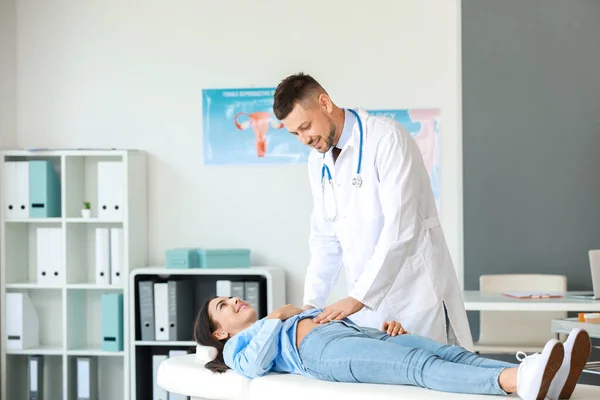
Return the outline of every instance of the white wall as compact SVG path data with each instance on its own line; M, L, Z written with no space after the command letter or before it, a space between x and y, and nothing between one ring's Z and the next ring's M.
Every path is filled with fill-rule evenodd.
M340 105L372 107L442 107L444 223L452 252L459 266L462 262L460 227L460 154L458 1L437 0L427 1L392 0L363 2L360 8L341 1L278 2L274 1L235 2L209 1L54 1L32 0L18 3L18 146L140 148L150 153L150 260L156 264L163 263L165 249L175 246L241 246L253 249L253 263L283 266L288 272L288 300L300 305L304 272L309 258L307 246L308 224L311 200L305 166L253 167L203 167L202 160L201 89L209 87L275 86L287 74L304 71L316 76Z
M0 148L9 148L15 145L16 137L16 28L16 6L14 0L0 0Z

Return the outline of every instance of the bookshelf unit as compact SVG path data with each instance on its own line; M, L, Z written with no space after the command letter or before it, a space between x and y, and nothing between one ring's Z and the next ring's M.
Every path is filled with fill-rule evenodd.
M28 398L28 356L33 355L43 356L43 386L44 398L56 400L75 400L77 396L77 356L95 357L99 399L127 399L129 391L129 332L128 275L131 270L147 265L147 178L145 153L134 150L5 150L0 152L0 329L2 340L0 347L0 398L16 399ZM60 182L60 212L58 216L29 218L26 205L22 216L7 213L9 202L14 202L14 175L8 178L9 161L49 160ZM39 318L39 347L7 351L7 322L6 297L8 293L27 293ZM95 228L122 228L120 283L96 284ZM123 352L102 351L102 297L104 293L123 293ZM99 213L98 164L106 161L118 162L121 174L110 186L119 193L122 206L118 215L107 217ZM54 250L60 265L56 280L50 283L41 278L38 269L38 228L56 228L60 233L60 245ZM91 202L91 216L83 218L81 210L85 201ZM30 184L19 179L19 184Z
M266 266L262 267L254 266L249 268L213 269L208 268L176 269L168 269L161 267L138 268L132 271L129 278L129 314L133 316L129 320L130 343L129 348L131 393L129 398L132 400L153 399L153 356L158 355L168 356L171 350L194 352L196 344L193 340L192 328L183 340L170 341L164 340L142 341L139 299L139 283L143 281L152 281L156 283L167 282L173 280L188 280L192 282L193 304L192 311L187 318L194 320L199 309L206 300L216 295L216 280L222 280L259 282L259 297L260 301L259 318L264 317L273 310L284 305L286 301L285 271L281 268Z

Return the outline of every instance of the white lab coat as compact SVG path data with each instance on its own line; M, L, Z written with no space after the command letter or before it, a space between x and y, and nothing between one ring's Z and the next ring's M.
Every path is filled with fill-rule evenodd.
M360 136L358 124L354 124L352 137L343 148L335 164L331 152L327 153L324 160L331 171L337 206L337 220L326 222L323 217L321 174L323 155L313 150L309 158L308 169L314 202L309 243L311 255L305 279L304 303L323 308L341 270L345 269L348 293L366 306L350 318L358 324L380 329L384 320L397 320L411 333L426 336L447 344L444 304L447 309L449 321L458 344L472 350L473 342L457 277L439 221L429 177L417 144L406 129L394 120L370 115L359 107L358 113L363 125L364 135L361 174L363 187L357 188L352 185L352 178L356 175ZM331 201L330 192L326 192L326 201Z

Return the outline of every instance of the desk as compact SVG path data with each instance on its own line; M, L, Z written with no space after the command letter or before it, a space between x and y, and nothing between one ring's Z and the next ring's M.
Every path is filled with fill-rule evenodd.
M465 307L467 311L548 311L581 312L600 312L600 300L573 299L564 297L560 298L532 299L518 299L506 296L499 293L483 293L479 291L464 291L463 295ZM600 362L589 362L584 372L595 374L600 374ZM558 320L554 320L552 324L552 333L556 334L558 339L558 334L563 333L568 334L571 330L566 328L561 329L557 324ZM572 294L580 294L584 292L566 292ZM590 336L600 338L594 334Z
M600 312L600 300L591 300L566 298L530 299L518 299L509 297L498 293L483 293L479 291L464 291L463 296L465 307L467 311L561 311L584 312ZM584 292L567 292L570 294L576 294Z

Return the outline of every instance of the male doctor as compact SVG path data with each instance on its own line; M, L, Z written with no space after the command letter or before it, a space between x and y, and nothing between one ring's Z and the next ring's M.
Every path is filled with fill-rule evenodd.
M391 119L370 115L363 109L343 109L336 106L321 85L310 76L301 73L286 78L280 82L274 95L274 114L302 143L313 148L308 161L309 178L314 202L311 216L309 245L311 256L305 279L304 308L324 307L324 311L315 318L315 322L327 322L348 317L360 325L381 329L391 319L399 321L405 330L445 343L457 344L469 349L474 346L458 281L439 220L430 182L418 145L402 125ZM337 279L341 268L346 270L348 297L328 306L325 302Z

